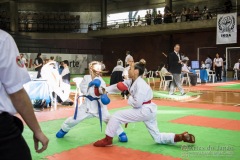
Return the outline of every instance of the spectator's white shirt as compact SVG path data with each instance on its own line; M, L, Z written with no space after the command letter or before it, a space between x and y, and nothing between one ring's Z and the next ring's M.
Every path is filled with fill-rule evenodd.
M221 58L214 58L214 62L215 66L219 67L223 66L223 59Z
M130 66L129 66L125 68L124 69L122 76L124 77L128 77L128 72L130 68Z
M168 72L166 68L164 67L162 67L161 71L160 71L163 76L165 76Z
M122 71L123 72L124 71L124 67L120 65L116 65L118 66L115 66L112 72L112 73L116 71Z
M182 68L182 72L190 72L187 65L185 64L183 64Z
M240 63L238 62L236 63L235 64L233 69L235 70L236 69L240 69L240 65L239 67Z
M125 59L125 60L126 65L130 58L132 59L133 58L130 54L128 55L127 55Z
M210 69L212 65L212 60L209 58L208 57L205 61L206 67L208 69Z
M24 64L26 64L27 63L26 58L22 57L21 60L23 63Z
M24 64L21 60L21 58L19 54L19 51L13 39L9 34L2 30L0 30L0 83L0 113L5 112L12 114L12 115L16 113L15 107L13 105L9 97L9 94L12 94L17 92L22 89L23 89L23 85L31 80L26 68Z
M69 68L70 67L64 67L64 68L61 74L62 77L70 73Z

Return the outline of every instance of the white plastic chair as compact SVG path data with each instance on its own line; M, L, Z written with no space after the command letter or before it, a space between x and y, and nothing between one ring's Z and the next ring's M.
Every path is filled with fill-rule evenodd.
M197 83L201 83L200 72L200 70L195 70L197 77Z
M184 73L182 76L182 82L181 83L183 84L184 80L186 85L188 84L190 87L190 81L189 74L188 73Z
M147 79L149 86L151 82L151 79L155 87L155 82L154 78L153 74L154 76L154 71L149 71L148 73L149 75Z
M159 70L159 74L161 79L159 89L160 91L160 87L161 89L163 85L164 86L164 90L166 90L168 84L172 81L173 81L173 76L171 75L167 75L171 77L171 80L167 80L166 81L165 76L164 77L160 71Z
M215 71L211 70L209 70L208 73L208 78L210 82L212 79L212 83L216 82L215 81Z
M81 77L75 77L77 78L73 78L73 83L74 81L76 83L76 87L74 101L76 107L76 101L79 95L80 97L82 94L80 88L80 83L82 82L83 78ZM84 98L80 98L80 104L82 104L82 99Z

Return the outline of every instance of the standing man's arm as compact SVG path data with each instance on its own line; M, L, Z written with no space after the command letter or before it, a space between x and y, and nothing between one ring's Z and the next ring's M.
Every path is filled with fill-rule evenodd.
M17 111L22 117L26 123L33 132L34 145L36 152L40 153L44 151L47 148L49 140L48 139L43 133L41 130L41 129L34 114L32 105L30 100L25 90L23 89L20 90L10 95L9 95L14 107L15 107ZM40 141L42 145L42 148L39 149L39 145L38 144Z
M38 153L39 153L43 151L47 148L48 143L48 139L42 132L34 114L32 105L30 100L27 94L23 88L23 84L27 83L30 79L29 75L24 65L20 63L20 59L19 52L14 40L13 39L10 35L0 30L1 34L0 45L0 76L0 82L1 84L4 88L9 97L12 102L11 106L7 106L5 107L10 107L13 109L15 108L23 118L32 131L33 131L34 135L33 140L34 138L35 148ZM42 144L44 146L40 149L38 149L38 144L39 140ZM17 112L12 110L11 114L13 114Z

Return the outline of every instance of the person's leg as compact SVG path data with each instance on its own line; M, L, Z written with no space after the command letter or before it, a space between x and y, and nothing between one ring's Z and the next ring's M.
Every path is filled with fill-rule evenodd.
M40 74L41 70L42 69L38 69L37 73L38 71L37 76L37 78L40 78L41 76L41 72Z
M216 76L218 82L220 79L219 71L219 67L214 68L216 69Z
M80 106L79 110L78 108L78 113L75 119L74 116L70 117L66 120L64 122L61 127L61 129L57 132L56 137L59 138L63 138L70 130L71 129L76 125L85 119L93 117L94 116L86 112L85 107Z
M176 74L173 74L173 79L171 83L170 84L169 95L172 95L174 92L174 90L176 86L175 80L175 76L174 75Z
M219 67L219 79L221 82L222 78L222 67Z
M124 124L132 122L136 122L145 121L149 120L149 114L151 111L149 108L145 107L136 109L135 108L124 110L117 112L111 116L111 118L108 123L105 133L106 133L106 137L94 143L94 146L99 147L113 146L112 145L112 141L113 137L117 134L117 130L121 124Z
M156 118L154 115L150 120L144 122L146 127L147 127L148 131L156 143L165 144L172 144L176 143L174 141L175 133L160 133L158 127L157 123Z
M182 88L181 79L181 74L174 74L174 77L176 85L178 88L181 94L184 94L184 89Z
M0 132L0 153L1 157L0 159L9 160L30 160L32 159L31 156L30 150L27 144L22 135L23 127L22 121L18 119L18 118L8 114L9 113L3 113L1 114L0 115Z
M119 129L118 127L116 134L117 132L118 137L120 142L127 142L128 140L127 136L123 129L121 125L119 125ZM106 123L107 124L111 116L109 113L109 112L107 108L108 107L102 107L102 121ZM99 115L98 114L94 114L95 117L99 118Z

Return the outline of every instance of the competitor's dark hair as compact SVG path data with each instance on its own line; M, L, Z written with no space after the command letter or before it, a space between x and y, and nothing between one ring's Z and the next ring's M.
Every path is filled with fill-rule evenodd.
M134 69L138 69L139 71L139 76L143 75L143 74L145 70L146 61L143 59L142 58L139 62L135 63L134 68Z

